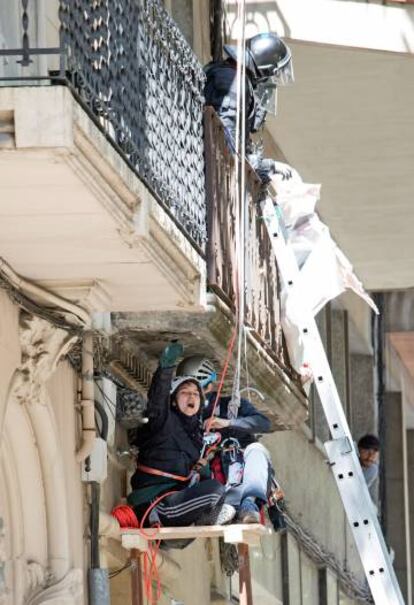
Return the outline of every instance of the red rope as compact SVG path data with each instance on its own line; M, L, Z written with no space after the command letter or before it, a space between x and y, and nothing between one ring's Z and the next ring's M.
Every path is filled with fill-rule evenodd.
M141 521L139 521L132 507L125 505L121 505L117 506L112 510L111 514L118 522L121 528L129 528L138 529L140 534L148 541L148 551L144 553L143 560L144 591L147 600L150 605L156 605L161 597L161 583L156 560L159 551L161 539L154 539L161 524L154 525L155 532L149 533L144 530L144 525L147 518L150 513L157 505L162 500L168 496L176 493L176 490L167 492L155 499L145 511ZM153 585L155 583L155 592Z
M143 531L145 521L150 513L157 505L161 501L168 496L174 494L178 490L173 490L163 494L154 500L146 510L140 522L140 532L148 541L148 550L144 555L144 582L146 598L151 605L156 605L161 597L161 584L156 559L159 551L161 540L150 540L151 536ZM154 594L153 583L155 583L156 589ZM159 524L155 527L160 528ZM153 536L158 532L156 531L152 536Z
M227 348L226 358L221 375L219 385L211 414L206 427L206 432L209 433L211 429L211 426L217 405L219 401L225 378L227 373L234 347L238 330L240 306L238 284L238 269L236 266L235 277L233 285L235 296L235 323L232 335Z
M140 533L145 537L151 537L150 535L146 534L143 531L144 524L149 514L155 507L161 501L168 496L169 496L177 492L179 490L173 490L163 494L154 500L146 510L141 520L140 525ZM156 531L153 535L152 536L156 535Z
M139 521L135 514L134 510L130 506L126 505L118 505L112 510L111 514L118 522L121 528L130 528L139 529Z
M227 350L226 358L221 375L220 380L213 407L212 412L206 426L206 431L208 434L211 430L211 426L214 416L216 408L220 398L221 393L224 383L225 377L227 373L233 351L237 333L237 323L234 327L232 336L228 345Z

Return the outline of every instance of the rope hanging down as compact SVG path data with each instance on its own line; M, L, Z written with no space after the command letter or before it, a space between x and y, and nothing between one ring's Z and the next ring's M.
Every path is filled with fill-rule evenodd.
M236 207L235 224L236 242L235 269L233 274L235 297L235 325L227 349L225 361L220 377L219 385L210 417L205 431L210 433L212 421L221 395L224 382L233 353L235 345L237 340L237 352L236 365L232 390L232 396L228 408L228 418L237 418L240 401L240 378L242 358L242 347L247 345L244 337L245 305L245 250L246 228L245 162L246 142L246 80L245 57L246 48L245 39L245 23L246 19L245 6L245 0L237 0L237 22L241 24L241 34L237 43L237 57L236 76L237 98L235 154L235 191ZM245 359L247 365L247 356L245 350Z
M246 193L245 172L246 138L246 62L245 57L246 49L245 26L246 21L245 0L238 1L237 20L240 26L240 34L237 44L237 70L236 74L237 96L236 135L236 168L235 172L236 202L235 230L236 236L236 264L235 273L236 285L235 289L236 295L236 319L237 343L236 364L231 399L228 410L228 418L237 418L240 401L240 379L242 360L242 351L244 343L245 317L245 253L247 212L246 205L247 198Z

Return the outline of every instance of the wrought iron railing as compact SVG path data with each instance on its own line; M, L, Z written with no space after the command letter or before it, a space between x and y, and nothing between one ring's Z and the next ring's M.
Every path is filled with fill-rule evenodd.
M22 0L21 28L22 36L22 48L0 50L0 55L21 55L19 61L22 66L29 66L36 55L61 54L61 70L56 76L70 86L107 136L175 218L177 223L198 246L204 247L206 236L206 218L202 116L204 76L202 68L177 26L158 0L59 0L60 42L55 48L37 48L30 44L29 33L30 1ZM31 70L30 77L35 80L40 76ZM25 79L19 76L12 79Z
M208 208L208 237L207 250L208 286L231 306L235 304L235 286L234 282L236 261L235 220L236 210L235 189L235 159L226 146L222 124L211 107L205 109L204 125L205 135L207 204ZM276 262L266 228L260 216L260 207L258 203L261 190L261 182L253 170L247 164L246 193L248 200L248 213L245 256L245 301L246 323L279 361L287 365L288 361L283 339L280 320L280 289Z

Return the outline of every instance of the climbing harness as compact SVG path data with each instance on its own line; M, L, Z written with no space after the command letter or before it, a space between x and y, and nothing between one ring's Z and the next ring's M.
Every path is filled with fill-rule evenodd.
M226 489L240 485L242 483L244 471L244 455L239 442L237 439L230 437L223 441L220 447L220 459L223 472L226 479Z
M200 458L204 458L208 459L212 452L216 449L222 438L221 434L217 432L213 433L205 433L203 437L203 441L204 441L200 456Z
M192 472L187 476L182 476L171 473L164 471L151 467L144 465L138 462L136 465L136 468L147 474L159 476L179 481L184 482L189 481L192 476Z

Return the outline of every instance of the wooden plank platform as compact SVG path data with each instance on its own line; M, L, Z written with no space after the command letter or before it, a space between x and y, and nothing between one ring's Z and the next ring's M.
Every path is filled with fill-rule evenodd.
M225 542L239 544L243 543L252 546L259 546L261 537L272 533L270 528L260 524L232 524L234 525L216 526L163 527L161 528L145 528L144 530L130 529L122 529L121 534L122 546L128 550L135 549L142 551L146 551L148 547L148 540L167 540L191 538L208 538L223 537Z

